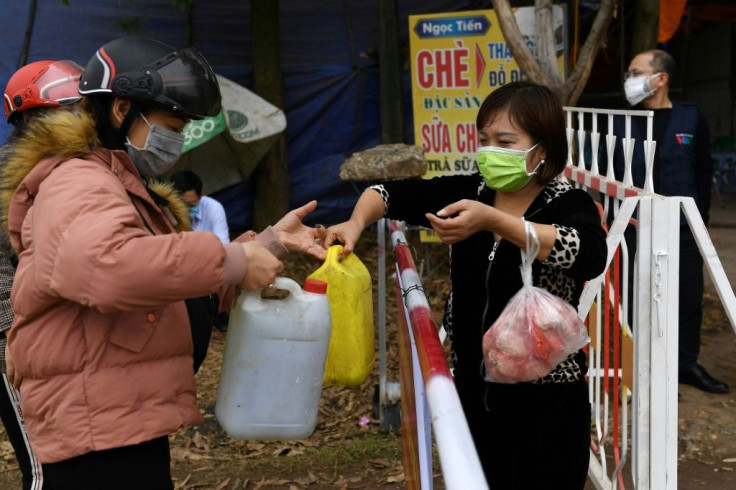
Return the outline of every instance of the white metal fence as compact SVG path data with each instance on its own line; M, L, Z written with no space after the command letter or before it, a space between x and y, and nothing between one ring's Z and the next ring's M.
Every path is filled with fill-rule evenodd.
M649 111L621 111L575 108L566 108L570 152L566 176L582 187L599 192L603 202L603 222L611 222L608 234L608 259L606 272L586 285L578 308L580 316L588 321L593 341L589 347L589 383L595 430L591 446L590 478L599 489L635 488L639 490L677 489L678 346L679 256L681 212L685 216L732 324L736 313L736 299L693 199L682 197L664 197L653 193L653 166L656 143L652 138L653 113ZM632 178L633 153L637 144L642 145L645 161L645 177L643 189L634 188ZM606 175L600 175L598 157L601 138L600 120L606 121ZM632 139L631 127L635 118L646 118L646 139L640 143ZM623 182L615 181L613 155L617 143L625 161ZM623 235L626 227L636 222L636 256L631 258ZM613 130L613 116L624 118L624 135L616 135ZM628 278L629 260L635 260L633 281ZM629 304L628 284L633 284L633 305ZM624 478L624 469L630 469L631 480Z
M579 315L588 325L592 341L588 347L589 367L589 394L592 406L591 457L589 477L598 489L668 490L677 488L678 332L678 287L680 215L684 214L731 323L736 331L736 299L702 219L692 198L659 196L653 193L653 165L656 142L652 139L653 113L649 111L622 111L566 107L567 136L570 149L564 177L600 197L602 222L608 226L608 254L606 271L586 285L580 300ZM402 385L402 410L413 410L412 414L402 413L402 419L411 418L419 426L413 431L402 431L402 438L430 435L428 416L422 416L421 409L426 406L425 386L416 386L412 408L404 407L405 390ZM428 400L431 419L446 435L455 426L463 435L467 430L467 424L457 410L447 411L436 401ZM431 488L431 451L422 450L417 468L422 468L423 477L410 478L407 468L407 488ZM631 162L636 145L643 145L646 168L643 190L633 187ZM440 455L467 454L467 442L454 437L435 440ZM379 274L379 345L385 344L385 274ZM415 345L409 365L421 370L425 382L435 374L429 372L423 345ZM468 487L457 475L449 474L443 461L443 471L446 487L451 489L484 488L481 482ZM613 154L617 144L623 153L625 165L622 183L614 178ZM635 118L645 118L646 138L640 143L631 138L631 125ZM631 258L623 232L633 222L636 226L636 256ZM457 395L452 384L443 383L432 399L455 399ZM624 117L624 135L614 135L613 117ZM410 286L401 282L400 288L412 287L417 294L423 289L417 275ZM415 319L407 315L406 329L416 335ZM379 265L385 255L379 223ZM439 344L436 332L424 330L422 335ZM408 294L401 294L407 311L411 308ZM628 276L630 260L635 260L631 282ZM633 284L633 305L629 303L629 283ZM385 367L381 367L381 386L385 386ZM472 467L476 479L478 467L475 462ZM403 441L410 444L417 448L418 441ZM600 174L603 162L606 169L605 175Z

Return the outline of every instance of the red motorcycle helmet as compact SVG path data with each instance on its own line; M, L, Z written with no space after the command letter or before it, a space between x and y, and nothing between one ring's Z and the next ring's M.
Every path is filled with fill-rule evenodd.
M83 68L74 62L67 60L44 60L31 63L20 68L10 78L4 91L4 109L7 122L12 123L18 117L20 112L37 107L53 107L78 102L81 97L78 91L79 81L83 72Z

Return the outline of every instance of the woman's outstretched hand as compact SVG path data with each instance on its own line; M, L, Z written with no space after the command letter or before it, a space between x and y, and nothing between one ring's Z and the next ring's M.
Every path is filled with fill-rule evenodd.
M355 246L363 230L362 226L351 220L349 220L329 227L326 231L326 236L323 242L324 249L328 248L334 244L342 244L343 248L340 258L343 259L353 252Z
M452 244L459 242L481 230L485 229L489 229L488 224L489 213L492 209L490 206L474 200L464 199L451 204L440 210L435 214L427 213L425 215L443 243Z
M317 207L317 201L314 200L301 207L293 210L288 213L272 227L277 234L280 241L291 251L305 253L314 257L320 260L324 260L326 255L322 243L324 240L326 232L325 228L319 225L313 228L303 224L302 220Z

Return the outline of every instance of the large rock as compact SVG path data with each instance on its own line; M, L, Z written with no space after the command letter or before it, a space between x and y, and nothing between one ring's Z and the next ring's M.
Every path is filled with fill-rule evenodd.
M340 178L345 181L383 180L400 178L419 177L425 174L427 170L427 163L421 148L413 145L399 144L383 144L364 151L355 153L340 166Z

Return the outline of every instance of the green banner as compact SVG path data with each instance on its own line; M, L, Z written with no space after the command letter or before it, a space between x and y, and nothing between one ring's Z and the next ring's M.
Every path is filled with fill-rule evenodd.
M224 112L221 111L216 117L208 117L201 120L195 120L191 121L187 124L182 132L185 138L182 151L186 152L204 143L224 131L227 127Z

